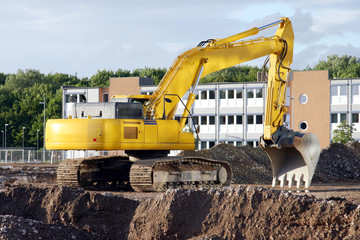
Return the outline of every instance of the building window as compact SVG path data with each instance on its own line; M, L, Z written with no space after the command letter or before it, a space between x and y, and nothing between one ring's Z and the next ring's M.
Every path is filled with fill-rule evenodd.
M108 97L108 93L104 93L103 96L103 102L108 102L109 101Z
M340 86L340 96L346 96L346 91L347 93L346 89L346 86Z
M220 99L225 99L226 97L226 91L224 90L220 90Z
M332 96L337 96L338 95L337 92L337 86L332 86L330 87L331 95Z
M331 123L338 123L337 116L337 114L331 114Z
M238 99L242 99L243 97L243 90L241 89L237 89L236 92L236 98Z
M256 89L256 98L262 98L263 97L262 90L263 89Z
M299 102L302 104L306 104L308 101L308 96L305 94L301 94L299 98Z
M242 115L237 115L236 118L236 124L241 125L242 123Z
M215 125L215 116L209 116L209 125Z
M241 141L237 141L235 142L236 146L242 146L243 144L243 142Z
M226 116L220 116L220 125L225 125L226 123Z
M209 99L215 99L215 91L214 90L210 90L209 93Z
M234 124L234 116L228 116L228 125L230 125Z
M352 88L352 95L359 95L359 87L360 85L353 85Z
M234 90L228 90L228 99L234 99Z
M254 94L253 89L248 89L247 92L247 98L254 98Z
M254 145L254 141L247 141L247 145L251 146L252 148Z
M201 116L201 125L207 125L207 116Z
M193 118L193 123L194 125L198 125L198 116L193 116L192 120Z
M234 141L228 141L229 146L230 145L234 145Z
M207 99L207 91L201 91L201 99L203 100Z
M86 96L84 94L80 94L79 97L79 102L82 103L86 103L87 101L86 100Z
M306 121L302 121L301 123L300 121L299 127L301 131L306 131L308 127L308 125Z
M206 149L207 147L207 142L205 141L201 141L201 149Z
M198 100L199 98L199 94L198 90L195 94L195 100Z
M340 122L346 121L346 114L345 113L341 113L340 116Z
M262 115L256 115L256 124L262 124L263 122Z
M359 123L359 113L353 113L352 116L352 123Z
M247 118L247 124L254 124L254 116L252 115L248 115Z
M213 148L211 147L215 146L215 142L213 141L209 141L209 148Z

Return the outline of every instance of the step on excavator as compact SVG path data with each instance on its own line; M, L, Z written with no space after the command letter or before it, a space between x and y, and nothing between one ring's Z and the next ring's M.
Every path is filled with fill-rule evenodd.
M46 122L46 148L57 150L125 150L126 156L102 156L74 159L66 159L61 162L57 170L57 183L75 188L80 187L87 189L122 189L140 191L160 191L177 187L188 188L230 186L232 176L231 168L229 162L197 157L172 157L168 156L170 150L191 150L195 148L194 133L184 131L187 119L191 117L190 109L195 100L196 89L201 78L213 72L268 55L269 66L267 76L267 95L264 126L264 133L260 140L260 145L270 157L273 173L273 187L279 182L282 187L287 182L290 187L296 182L297 187L310 185L320 153L319 141L314 134L295 132L283 127L283 117L286 110L285 103L286 89L289 79L290 66L292 62L294 37L291 22L287 17L280 20L262 27L256 27L223 39L211 39L201 42L195 47L179 55L168 70L152 95L116 96L117 101L106 103L77 103L73 112L67 119L51 119ZM260 31L278 25L275 35L270 37L260 37L248 40L250 36L257 35ZM180 120L174 120L179 103L185 106ZM188 95L186 104L182 99Z

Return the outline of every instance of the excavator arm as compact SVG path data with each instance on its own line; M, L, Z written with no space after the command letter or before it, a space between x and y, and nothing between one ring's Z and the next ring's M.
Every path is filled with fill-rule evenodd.
M146 119L173 119L180 99L190 89L192 89L188 102L187 108L192 105L195 98L194 95L199 79L213 72L265 56L270 55L269 84L268 93L273 98L268 103L267 111L265 119L267 136L270 137L282 123L282 117L285 109L284 107L287 76L292 59L293 45L294 36L290 20L286 17L278 21L259 28L253 28L247 31L223 39L203 41L196 47L187 51L177 57L174 62L165 75L155 91L145 106ZM275 25L279 25L275 35L267 38L261 37L253 40L241 41L245 38L257 34L261 31ZM187 112L184 112L183 119L185 118Z

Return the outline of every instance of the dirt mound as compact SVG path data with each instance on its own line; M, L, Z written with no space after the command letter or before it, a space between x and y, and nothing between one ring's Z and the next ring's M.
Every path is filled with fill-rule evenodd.
M76 191L63 187L38 188L32 187L17 187L4 190L0 194L0 215L8 215L37 221L46 229L43 231L51 231L52 227L63 229L64 226L74 228L73 235L80 237L77 239L99 239L102 235L101 239L122 239L126 238L131 218L138 204L136 201L114 196L110 194L94 194L85 192L80 190ZM18 227L11 224L5 228L6 233L8 228L20 228L19 231L24 228L26 222ZM55 236L49 239L63 239L63 238ZM13 238L9 237L8 239L31 239L29 238ZM0 229L1 234L4 229ZM48 239L42 235L43 239ZM68 235L67 239L71 239Z
M256 187L247 187L216 189L184 190L170 190L153 198L144 200L130 199L108 193L100 193L77 191L62 187L37 188L29 187L19 187L0 191L0 234L3 239L176 239L292 239L304 238L329 239L355 239L355 235L360 228L360 207L342 199L321 200L306 196L297 196L287 193Z
M322 150L319 161L314 174L313 181L315 184L316 182L329 183L339 181L360 181L360 142L353 142L348 144L344 144L334 143L330 145L325 149Z
M209 149L194 151L185 151L181 153L181 155L190 156L196 156L210 158L218 160L228 161L232 167L233 175L232 183L243 184L271 184L272 180L272 173L270 161L264 151L258 147L254 148L247 146L236 147L228 144L220 144ZM360 181L360 142L352 142L354 143L345 144L333 143L327 148L322 150L313 178L313 183L330 183L338 181Z
M139 205L131 225L129 237L133 239L255 239L310 239L314 238L323 239L328 238L335 239L354 238L359 226L360 209L346 200L319 200L305 196L296 196L262 188L250 187L241 187L236 189L232 188L194 191L177 190L169 191L153 200L149 200Z
M228 144L222 143L211 148L197 151L184 151L179 155L188 156L196 156L225 161L229 162L231 166L233 172L233 176L232 183L243 184L270 184L272 180L272 172L270 162L266 154L263 150L259 148L255 148L248 146L236 147L232 145Z

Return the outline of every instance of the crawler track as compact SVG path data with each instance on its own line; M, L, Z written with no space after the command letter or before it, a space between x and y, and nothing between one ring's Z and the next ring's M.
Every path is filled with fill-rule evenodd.
M57 169L57 182L59 185L63 185L68 186L74 188L78 188L80 187L78 179L78 172L80 165L84 159L64 159L59 165Z
M201 187L210 187L229 186L231 181L231 172L230 165L226 162L213 160L204 158L192 157L175 157L171 158L166 158L150 160L142 160L137 162L132 165L130 173L130 180L132 188L136 191L163 191L170 188L184 188L189 189ZM219 179L218 173L222 170L222 179Z
M112 190L128 190L132 189L138 192L163 191L169 188L189 188L206 187L229 186L231 181L231 170L230 166L227 162L195 157L171 157L159 158L148 160L140 160L134 163L122 157L91 157L93 158L75 159L67 159L62 161L59 165L57 172L57 180L58 184L76 188L82 187L86 189L97 190L111 189Z

